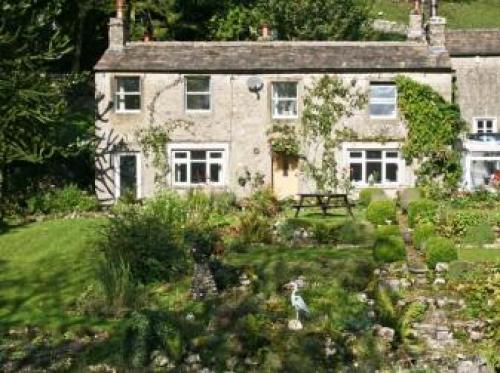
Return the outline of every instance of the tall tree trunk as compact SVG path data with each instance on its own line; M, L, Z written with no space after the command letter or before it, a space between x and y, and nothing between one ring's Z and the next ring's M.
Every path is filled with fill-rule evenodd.
M72 65L72 72L76 73L80 72L81 68L81 60L82 52L83 36L86 17L88 13L88 6L85 4L79 4L78 9L77 21L75 24L75 30L74 35L75 39L74 44L74 49Z

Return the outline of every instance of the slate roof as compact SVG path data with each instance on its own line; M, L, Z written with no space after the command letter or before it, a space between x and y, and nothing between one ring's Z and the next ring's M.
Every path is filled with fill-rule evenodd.
M411 42L302 42L266 41L262 42L129 42L121 51L107 50L95 68L97 71L164 72L191 72L222 73L226 72L243 73L268 72L327 72L356 71L388 71L451 70L448 54L444 51L439 52L433 51L425 43Z
M500 56L500 29L475 29L471 30L459 30L447 31L446 36L446 46L451 56Z

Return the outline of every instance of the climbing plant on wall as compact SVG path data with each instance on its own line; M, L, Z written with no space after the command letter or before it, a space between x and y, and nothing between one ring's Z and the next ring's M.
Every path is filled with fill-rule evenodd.
M304 148L308 150L304 158L304 170L308 176L312 178L316 184L317 191L333 191L339 187L339 176L337 172L337 162L335 158L336 151L341 142L358 137L351 129L339 126L339 121L343 118L352 116L354 110L362 108L366 103L366 96L357 88L354 80L349 86L336 76L324 75L313 83L311 87L306 88L306 94L304 98L304 108L302 118L302 130L304 141Z
M400 76L395 79L398 90L398 106L401 113L406 122L408 134L402 149L403 156L409 164L415 161L419 166L417 173L419 184L430 191L437 188L441 190L455 190L461 178L462 172L460 161L460 153L456 146L457 140L466 126L460 115L460 110L458 106L445 100L442 96L427 85L419 83L407 77Z

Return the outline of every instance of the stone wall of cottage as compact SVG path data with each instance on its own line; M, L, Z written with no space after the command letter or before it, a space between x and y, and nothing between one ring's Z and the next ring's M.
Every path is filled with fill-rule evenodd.
M500 57L455 57L451 59L453 69L455 70L456 82L456 99L461 109L462 116L472 127L474 118L481 117L489 117L497 119L497 129L500 118Z
M173 133L173 141L178 142L209 143L227 143L229 147L228 170L228 188L240 195L250 192L238 185L238 178L247 167L249 171L264 173L266 183L270 184L272 179L272 166L270 149L266 132L273 121L271 114L271 82L288 80L298 81L299 100L304 96L305 88L322 75L306 74L263 74L264 87L258 94L250 91L247 86L248 75L217 74L211 76L212 108L209 113L185 113L184 80L182 74L160 74L156 73L134 74L121 74L131 76L140 76L142 80L142 111L137 114L123 114L115 113L112 107L112 81L118 74L97 72L96 77L96 95L98 99L98 113L101 117L96 123L98 135L102 138L99 154L96 160L97 166L96 187L101 200L110 202L113 198L113 166L109 152L120 141L127 144L129 150L139 151L134 134L137 129L152 124L160 124L169 119L183 119L192 121L193 125L189 130L178 130ZM362 138L382 136L394 138L405 138L405 127L400 120L376 120L370 119L367 106L342 123L356 131ZM430 85L446 98L452 100L452 77L450 73L405 73L411 78ZM354 85L367 92L371 81L385 82L390 81L398 74L384 73L341 74L346 83ZM147 158L141 157L142 176L140 181L144 197L152 195L156 189L154 179L155 172ZM400 187L411 185L413 179L410 171ZM306 189L311 187L302 180L300 189ZM302 103L299 102L299 117L302 110Z

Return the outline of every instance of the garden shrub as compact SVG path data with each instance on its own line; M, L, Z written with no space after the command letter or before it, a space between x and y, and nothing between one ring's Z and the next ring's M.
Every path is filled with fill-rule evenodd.
M271 188L263 188L256 191L249 197L245 199L242 203L243 207L247 210L251 210L259 213L262 215L269 217L273 217L277 215L280 210L280 204L276 196Z
M447 236L452 237L457 237L455 236L463 237L471 227L480 225L487 220L487 212L482 210L474 210L462 210L454 211L451 213L447 228L448 227Z
M99 210L99 203L96 197L80 189L75 185L70 185L62 189L53 190L40 195L34 196L27 201L28 211L33 214L35 213L54 214L67 214L77 212L91 212Z
M373 242L373 228L368 224L362 224L352 220L347 220L339 226L335 227L332 232L332 237L335 243L342 244L351 244L355 245L364 244L368 244Z
M436 228L433 224L429 223L425 223L423 224L419 224L415 229L412 236L414 247L420 250L425 249L425 245L429 238L435 236L436 232Z
M438 208L438 203L434 201L426 199L420 199L409 203L407 212L408 216L408 225L412 228L416 226L417 224L425 222L433 222L435 216Z
M315 222L312 227L312 231L315 242L319 244L325 244L332 243L333 239L333 229L331 225L321 222Z
M449 267L447 275L450 280L462 280L466 278L472 274L475 267L476 266L472 263L465 261L458 260L454 260L449 263Z
M406 254L405 245L402 237L398 236L381 236L377 237L374 246L373 253L375 260L386 263L398 261L406 259Z
M385 193L382 189L376 188L365 188L367 189L362 189L359 194L359 204L364 207L367 207L372 201L379 200L387 199L387 197Z
M294 233L298 230L304 230L310 232L312 229L313 223L308 220L300 218L288 218L290 219L282 220L278 221L274 226L275 232L278 239L282 242L291 242L294 238Z
M393 236L401 236L401 232L399 226L400 225L385 225L381 226L378 226L376 230L376 236L378 237Z
M469 245L477 245L482 246L487 244L491 244L495 242L496 237L495 233L490 225L486 224L481 224L472 226L467 229L463 242Z
M394 201L390 200L379 200L375 201L372 201L369 205L366 212L366 219L375 225L387 225L389 220L392 224L393 223L397 222L396 213L396 205Z
M272 243L272 222L270 218L264 215L259 211L250 210L244 212L238 216L239 220L239 235L242 243Z
M189 191L186 197L186 207L189 211L189 216L190 220L206 221L209 220L216 221L218 217L226 215L236 208L236 197L233 193L225 192L217 192L208 193L202 190L194 189Z
M455 246L453 242L449 239L443 237L439 237L435 236L428 239L426 246L426 262L430 268L434 269L438 262L449 262L457 259L458 257L457 251Z
M153 201L146 206L130 205L121 205L114 210L115 214L103 228L96 247L103 253L106 260L117 265L122 262L128 265L134 279L139 282L146 283L159 280L169 280L186 272L188 261L187 252L183 240L183 233L180 228L182 223L186 218L183 209L179 206L169 206L165 198L161 201ZM179 202L176 198L170 198L174 205Z
M408 207L411 202L416 201L422 198L422 194L420 189L416 188L407 188L402 190L399 194L398 198L399 204L400 207L403 212L407 212L408 211Z
M392 296L386 288L378 287L375 294L375 305L378 317L381 323L386 326L391 327L396 327L397 321L397 312L393 301Z

